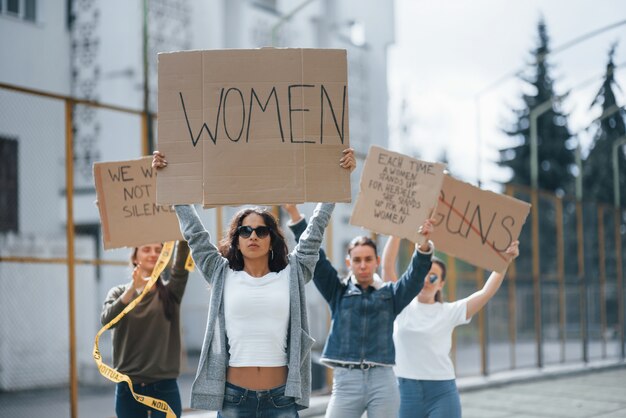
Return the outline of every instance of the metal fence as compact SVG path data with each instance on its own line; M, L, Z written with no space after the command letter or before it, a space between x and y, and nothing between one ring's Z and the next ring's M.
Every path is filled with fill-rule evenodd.
M97 213L87 191L94 183L83 161L77 157L74 118L77 113L100 121L100 134L112 125L126 134L99 149L101 160L129 159L149 153L147 129L149 117L141 111L27 89L0 83L0 135L2 158L0 180L4 190L0 204L13 210L0 214L0 304L0 416L22 417L20 406L30 404L30 414L79 417L79 382L82 394L99 389L96 383L112 385L99 376L90 354L95 333L98 328L102 293L128 275L127 252L101 252L99 227L81 222L84 213ZM509 187L506 193L534 204L521 236L521 255L510 268L500 291L470 325L456 329L453 354L459 376L485 375L505 370L611 358L624 359L624 310L623 269L626 211L608 206L576 201L521 187ZM487 272L448 257L449 280L446 297L451 300L465 297L483 285ZM223 214L218 208L215 219L218 233L223 229ZM199 306L197 314L202 322L207 312ZM106 360L108 343L105 338L101 343ZM6 164L13 156L15 165ZM103 411L100 416L114 415Z
M456 328L452 353L458 376L488 375L495 372L523 368L606 359L624 359L625 347L624 282L623 261L626 255L624 241L626 234L626 210L592 202L579 202L568 197L561 198L546 192L533 192L530 188L519 186L507 186L506 194L534 204L520 236L520 255L510 267L502 287L485 309L478 314L469 325ZM449 269L446 299L453 300L463 298L482 287L489 273L444 254Z

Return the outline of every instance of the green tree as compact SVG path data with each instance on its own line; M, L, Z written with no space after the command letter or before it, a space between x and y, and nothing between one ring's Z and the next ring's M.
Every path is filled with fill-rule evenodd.
M503 131L515 141L511 147L501 149L499 165L512 169L512 177L507 183L526 185L531 185L530 156L530 111L546 102L552 101L552 107L537 118L538 146L538 182L539 188L550 191L563 193L573 191L573 169L575 162L575 156L573 150L568 145L572 136L568 128L568 118L560 109L560 102L566 95L559 96L555 93L553 80L550 75L551 66L547 63L547 57L550 51L549 40L545 23L542 18L538 25L538 45L532 52L531 75L519 77L533 89L532 93L522 95L523 104L521 108L512 110L517 120L508 128Z
M597 129L588 155L583 165L583 184L585 197L591 200L612 204L614 202L612 152L613 145L618 138L623 138L626 133L624 119L626 111L617 104L614 89L621 90L614 77L615 66L614 61L614 56L617 45L615 43L610 49L606 71L602 85L591 104L591 109L600 105L603 117L597 123ZM626 184L626 159L622 148L618 153L619 171L619 181L620 185ZM621 206L626 206L626 193L621 193Z

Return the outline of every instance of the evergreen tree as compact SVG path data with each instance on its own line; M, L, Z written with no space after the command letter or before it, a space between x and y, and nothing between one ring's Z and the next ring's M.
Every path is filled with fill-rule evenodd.
M626 135L626 129L624 121L626 111L617 104L614 89L620 89L614 77L615 66L614 61L614 56L617 44L613 44L609 52L609 57L603 82L601 87L591 104L591 109L595 106L602 106L602 115L600 120L597 124L597 130L588 156L583 164L583 184L585 197L591 200L612 204L614 203L612 152L614 142ZM622 148L618 151L619 183L623 191L626 184L626 159ZM626 206L626 192L622 192L620 206Z
M537 48L533 50L532 74L528 77L520 76L521 79L533 87L533 94L522 94L523 108L513 110L517 119L513 126L503 131L517 142L514 146L500 150L500 166L511 168L513 173L510 183L526 185L531 185L530 154L530 114L531 110L549 101L553 102L551 108L537 118L538 146L538 184L540 189L561 193L573 191L573 177L572 170L575 163L575 156L573 151L568 148L568 142L572 137L567 126L567 115L560 110L559 102L565 96L558 96L555 92L552 78L549 73L551 68L546 59L549 53L549 39L545 23L542 18L538 25L539 40Z

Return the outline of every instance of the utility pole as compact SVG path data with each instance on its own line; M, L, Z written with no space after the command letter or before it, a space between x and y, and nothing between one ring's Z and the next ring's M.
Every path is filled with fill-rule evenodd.
M143 88L143 110L145 115L144 124L145 133L144 142L144 154L150 154L154 149L153 129L152 125L153 121L150 108L149 68L148 46L149 42L148 31L148 0L143 0L142 44L143 50L143 79L144 83Z

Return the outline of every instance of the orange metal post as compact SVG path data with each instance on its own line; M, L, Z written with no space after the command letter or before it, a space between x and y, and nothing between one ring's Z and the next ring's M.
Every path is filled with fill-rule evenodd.
M604 236L604 214L603 207L599 205L597 214L598 224L598 240L599 262L599 270L600 292L599 296L600 302L601 342L602 340L602 359L606 358L607 343L606 338L606 329L607 325L606 310L606 260Z
M557 253L558 286L559 320L559 331L561 347L560 348L560 361L561 363L565 362L566 338L566 307L565 284L564 244L563 229L563 202L561 198L554 196L554 203L556 210L556 231Z
M74 184L73 169L73 137L72 120L73 116L72 101L65 99L65 149L66 171L66 228L67 250L68 288L69 332L69 339L70 355L69 364L70 368L69 372L70 384L70 410L72 418L76 418L78 415L77 354L76 349L76 330L75 307L75 279L74 260L75 256L74 245L73 190Z
M620 343L620 354L622 361L625 357L625 343L624 326L625 328L624 319L624 293L623 284L622 243L621 233L620 232L622 223L621 220L621 208L617 206L614 210L614 216L615 220L614 224L616 248L616 263L617 283L618 305L618 319Z
M510 265L507 271L508 299L508 309L509 319L508 323L510 348L510 367L512 370L516 368L516 334L517 336L516 327L516 275L515 262L513 261ZM513 190L510 185L506 186L505 194L513 197Z
M457 297L457 286L458 280L456 268L456 259L450 255L447 259L446 268L447 266L447 276L446 281L448 282L446 286L448 295L448 301L456 301ZM451 357L453 362L456 367L457 341L456 332L453 332L452 338Z
M488 320L486 309L485 307L478 312L479 340L481 350L481 372L483 376L488 376L488 330L487 326ZM484 275L484 269L478 267L475 272L476 276L475 279L477 291L478 290L483 288L485 282Z
M580 292L580 313L583 356L583 360L585 363L589 361L588 352L588 328L587 305L587 281L585 275L584 252L583 212L582 203L580 201L576 203L577 223L578 273Z
M144 112L141 115L141 120L142 128L141 132L142 138L142 155L146 156L150 154L150 150L148 128L148 114Z
M538 218L539 214L538 205L539 201L538 196L538 191L534 188L531 192L532 209L531 207L532 217L532 268L533 282L534 308L536 339L537 363L537 367L543 367L543 344L542 321L541 286L539 256L539 225Z

